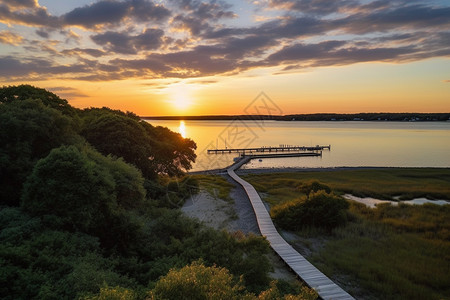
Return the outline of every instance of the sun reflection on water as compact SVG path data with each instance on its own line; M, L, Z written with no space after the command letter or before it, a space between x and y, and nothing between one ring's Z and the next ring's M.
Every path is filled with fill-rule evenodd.
M185 137L186 139L186 129L185 122L181 120L179 126L178 131L184 139Z

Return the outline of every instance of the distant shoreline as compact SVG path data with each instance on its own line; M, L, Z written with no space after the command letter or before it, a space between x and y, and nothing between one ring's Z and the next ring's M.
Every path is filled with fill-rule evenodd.
M255 121L267 120L282 121L329 121L333 122L352 121L371 121L384 122L388 121L401 122L446 122L450 121L450 113L368 113L346 114L322 113L318 113L316 114L303 114L281 115L215 115L193 116L141 116L142 119L147 120L185 120L208 121L246 120Z

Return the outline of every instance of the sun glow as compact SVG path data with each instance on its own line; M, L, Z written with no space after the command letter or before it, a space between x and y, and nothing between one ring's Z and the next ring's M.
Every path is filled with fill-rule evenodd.
M177 84L172 87L170 87L170 101L171 103L178 112L184 112L188 110L191 106L192 104L192 100L190 96L190 89L184 84Z

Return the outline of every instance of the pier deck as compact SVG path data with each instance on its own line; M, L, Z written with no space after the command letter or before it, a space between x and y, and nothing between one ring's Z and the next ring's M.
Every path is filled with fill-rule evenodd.
M331 150L331 145L321 146L318 145L310 147L306 146L289 146L285 146L273 147L266 147L244 148L236 148L214 149L208 149L207 152L209 154L213 154L236 153L262 153L269 152L267 153L276 152L283 152L306 151L321 151L325 149Z
M245 157L240 161L227 169L228 175L241 185L244 189L253 207L261 234L266 237L273 249L279 256L290 268L294 272L310 287L316 290L320 297L325 300L355 299L351 295L346 292L322 273L310 263L282 238L276 229L267 210L258 194L252 185L239 177L234 171L239 168L244 164L250 161L251 157Z

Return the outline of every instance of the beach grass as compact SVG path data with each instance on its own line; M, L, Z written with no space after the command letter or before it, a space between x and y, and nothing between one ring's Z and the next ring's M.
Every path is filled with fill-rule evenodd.
M349 221L346 225L333 230L331 234L318 230L310 229L297 232L301 245L293 246L309 248L311 254L308 258L324 273L340 284L357 298L374 299L450 299L450 223L450 205L440 206L431 204L419 205L401 204L397 206L382 204L373 209L359 203L351 202L348 217ZM388 199L398 196L405 198L423 197L445 199L450 199L450 169L360 169L332 171L280 173L274 174L246 175L245 177L272 205L297 198L301 196L298 186L313 179L319 181L342 193L351 193L357 195ZM317 240L323 241L319 247L313 246Z
M200 187L204 189L213 196L219 198L228 202L234 202L230 195L231 190L234 186L223 177L216 175L191 175L194 179L198 180Z

